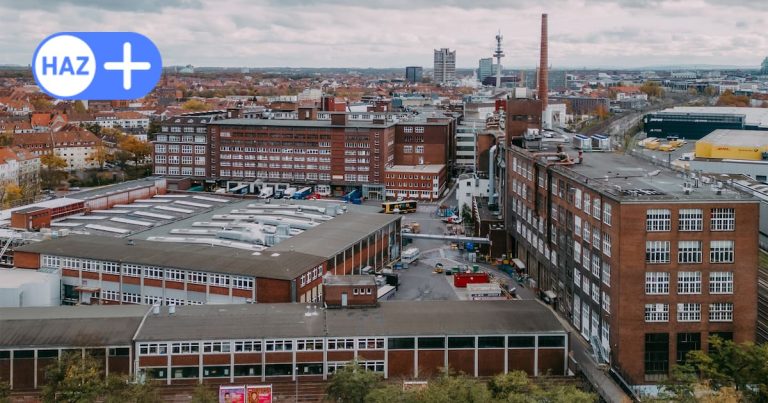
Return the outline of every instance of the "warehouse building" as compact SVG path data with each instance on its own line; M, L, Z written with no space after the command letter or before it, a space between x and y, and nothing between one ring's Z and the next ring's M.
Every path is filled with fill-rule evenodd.
M179 195L160 195L108 210L96 210L87 215L71 216L51 224L61 229L58 237L17 247L15 253L16 268L60 272L63 285L63 302L70 304L169 304L179 305L213 303L279 302L317 302L322 300L322 276L326 273L341 275L361 272L368 267L380 269L398 257L400 252L400 216L379 214L379 208L312 201L269 203L250 200L236 201L219 197Z
M716 174L739 174L746 175L760 182L768 182L768 131L750 130L732 130L718 129L707 135L700 140L696 142L694 158L687 163L692 171Z
M649 137L676 137L697 140L718 129L743 130L768 130L768 109L764 108L730 107L675 107L661 111L648 113L643 117L644 130Z
M535 301L401 301L381 303L378 307L350 309L308 309L302 304L277 304L189 306L168 308L110 306L0 309L0 380L10 380L13 390L41 387L42 369L67 350L91 352L104 359L109 372L129 373L167 385L188 385L200 383L249 383L323 380L353 360L387 378L425 379L438 374L446 367L474 376L490 376L520 369L531 375L567 375L569 336L550 310Z

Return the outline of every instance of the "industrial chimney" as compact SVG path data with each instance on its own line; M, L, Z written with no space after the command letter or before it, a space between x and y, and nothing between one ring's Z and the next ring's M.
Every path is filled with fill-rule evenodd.
M542 112L546 111L548 104L548 38L547 15L548 14L544 13L541 20L541 36L540 51L539 74L538 91L539 99L542 103Z

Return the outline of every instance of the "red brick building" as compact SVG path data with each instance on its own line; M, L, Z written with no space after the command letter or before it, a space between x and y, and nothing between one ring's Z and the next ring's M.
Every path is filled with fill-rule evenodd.
M569 149L526 149L510 145L506 151L506 218L512 254L524 262L533 281L532 286L578 329L582 337L601 347L600 352L630 384L648 384L663 380L675 364L684 362L687 351L708 349L708 339L715 335L738 342L753 341L755 337L757 294L756 284L757 266L758 202L753 198L715 186L704 185L694 178L686 178L634 157L611 153L584 153Z

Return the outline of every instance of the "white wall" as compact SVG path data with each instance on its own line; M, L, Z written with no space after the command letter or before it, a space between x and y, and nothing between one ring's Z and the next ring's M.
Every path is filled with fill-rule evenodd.
M23 269L0 269L0 307L29 307L56 306L60 305L61 297L61 285L60 284L61 278L59 273L49 273Z
M465 204L470 208L472 207L472 197L482 196L487 197L489 196L489 179L479 179L473 174L468 174L464 175L461 175L457 181L458 183L458 187L456 194L459 210L460 212Z

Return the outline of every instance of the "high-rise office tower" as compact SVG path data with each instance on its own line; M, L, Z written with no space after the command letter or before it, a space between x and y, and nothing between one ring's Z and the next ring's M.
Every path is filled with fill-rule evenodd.
M423 68L419 66L407 66L406 69L406 80L411 83L417 83L422 81L423 75Z
M479 60L478 79L481 83L488 77L493 75L493 58L483 58Z
M434 82L439 83L446 83L455 80L456 51L451 51L447 48L443 48L439 50L434 50Z

